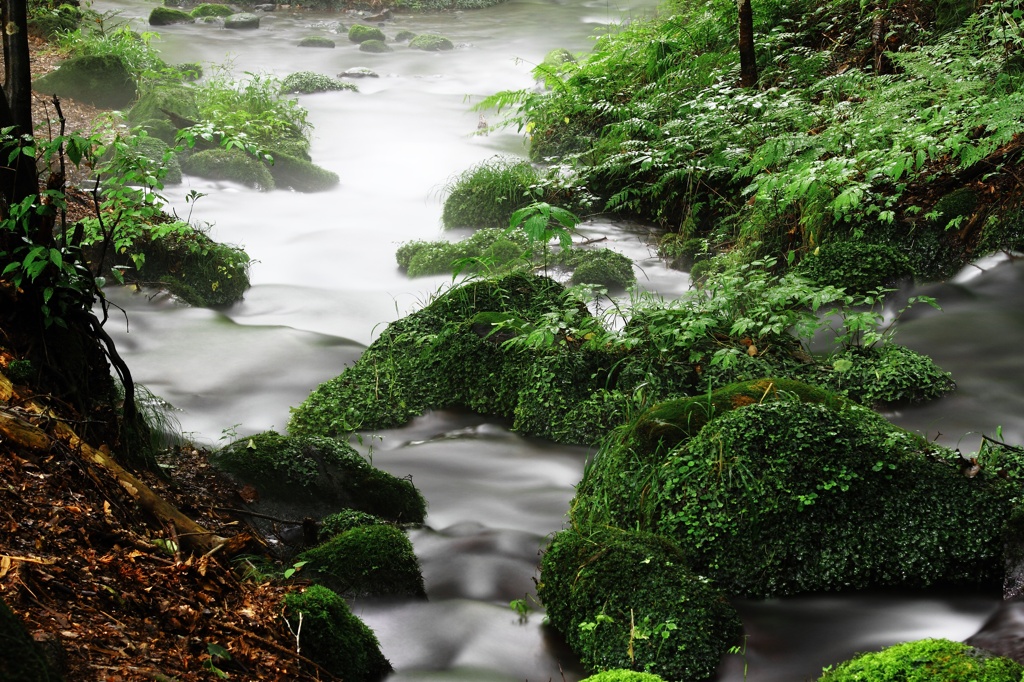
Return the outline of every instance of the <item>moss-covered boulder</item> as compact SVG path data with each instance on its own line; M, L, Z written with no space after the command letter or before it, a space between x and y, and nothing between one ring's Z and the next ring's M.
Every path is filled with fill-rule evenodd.
M410 481L398 478L373 467L349 445L330 438L311 436L285 436L269 431L233 442L211 456L211 462L220 469L255 487L262 498L278 499L311 510L312 515L322 516L342 508L354 508L387 519L409 523L423 523L426 506L423 498ZM312 513L324 509L330 510L323 513Z
M685 555L670 541L650 534L609 529L586 531L571 529L556 534L543 557L538 593L545 606L550 624L562 633L588 670L622 669L649 672L671 680L704 680L712 678L723 654L738 643L743 629L736 613L725 597L688 569Z
M210 179L231 181L265 191L273 190L276 186L272 175L267 167L257 159L241 150L233 149L214 148L197 152L186 158L182 166L184 173Z
M419 34L409 40L409 48L426 51L449 51L454 49L454 43L449 39L443 36L435 34Z
M194 16L185 11L175 8L163 6L159 6L152 9L148 19L150 26L166 26L170 25L194 22Z
M6 682L60 682L63 678L54 668L44 653L28 633L20 620L1 599L0 601L0 678Z
M284 597L284 617L296 628L301 613L303 625L302 636L303 653L332 673L350 682L376 682L392 671L392 666L381 652L379 643L373 632L352 613L344 599L326 587L314 585L301 592L293 592Z
M351 367L337 377L322 384L293 412L288 431L294 434L341 435L355 428L383 428L399 425L429 409L462 406L489 414L513 416L526 363L533 359L529 352L508 352L473 329L472 319L479 312L512 312L526 319L565 305L563 287L550 279L517 273L505 277L479 280L451 290L423 309L391 324Z
M197 121L200 117L195 90L187 85L179 84L166 84L147 88L126 113L126 117L129 122L135 124L157 120L164 120L170 122L174 119L177 123L172 123L175 129L181 127L177 124L186 121Z
M338 174L316 165L311 162L284 152L271 149L269 153L273 161L268 166L276 187L281 188L289 188L299 192L317 192L329 190L338 185L340 181Z
M351 42L360 43L370 40L377 40L382 42L386 39L384 33L378 28L360 24L355 24L349 28L348 37Z
M425 591L419 563L408 538L402 530L392 525L376 523L369 525L362 525L333 535L322 544L301 554L299 559L307 562L307 568L316 572L318 581L339 593L348 596L392 596L425 597Z
M613 290L622 290L636 283L636 279L630 258L609 249L595 249L575 248L562 251L559 255L558 261L573 271L569 279L572 284L584 284L598 286Z
M183 222L177 222L150 232L149 236L135 241L125 254L138 269L132 274L144 283L159 283L174 295L190 305L200 307L220 307L229 306L241 301L250 284L249 275L250 258L241 248L215 242L204 233Z
M166 185L174 185L182 183L182 172L180 161L167 142L155 136L145 135L138 137L137 146L138 153L158 166L163 172L162 182Z
M717 415L699 433L670 451L657 465L633 474L651 482L633 521L676 540L689 555L692 567L731 594L759 597L827 590L944 585L1002 585L1002 533L1016 494L1016 485L987 469L965 475L960 455L898 428L870 410L853 404L838 411L826 403L779 400L754 404ZM580 513L608 504L601 485L590 487L579 501ZM615 489L622 479L606 477L603 485ZM617 521L630 523L628 509Z
M319 542L325 542L332 537L360 527L389 524L390 522L368 513L353 509L347 509L330 515L322 519L318 533Z
M225 4L213 3L201 3L193 8L189 14L194 18L216 17L223 18L235 14L235 11L229 6Z
M444 189L445 197L442 214L442 223L447 228L469 227L474 228L489 227L504 228L508 226L512 215L515 211L532 203L536 200L534 187L540 182L539 174L529 162L505 157L494 157L466 170L450 180Z
M370 39L360 41L359 46L360 51L371 53L384 53L394 51L387 43L382 40Z
M662 677L653 674L628 670L618 669L612 669L585 678L582 682L665 682Z
M394 41L400 43L409 41L416 37L417 34L415 32L408 30L400 30L395 36Z
M526 256L528 241L523 231L508 232L498 228L481 228L465 240L454 242L444 240L428 242L419 240L402 244L396 252L396 262L410 277L454 273L457 261L460 272L472 272L484 268L492 272L530 263Z
M254 30L259 28L261 19L259 15L246 12L232 14L224 18L224 28L238 30Z
M298 42L297 46L307 48L319 48L332 49L336 47L336 44L334 40L325 36L313 35L315 36L307 36L303 38Z
M1024 676L1024 666L1014 661L962 643L939 639L927 639L895 645L878 652L863 654L832 669L826 669L819 682L899 681L904 682L970 681L975 682L1019 682Z
M137 95L137 85L127 65L120 56L109 55L88 55L71 58L62 62L58 69L33 81L33 89L37 92L71 98L104 109L121 109L132 103Z

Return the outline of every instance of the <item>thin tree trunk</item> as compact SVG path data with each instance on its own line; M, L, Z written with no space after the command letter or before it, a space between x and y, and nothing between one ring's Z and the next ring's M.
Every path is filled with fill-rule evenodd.
M26 0L2 0L2 21L5 68L3 93L6 101L0 108L0 127L14 127L12 135L18 138L23 135L33 135L31 100L31 67L29 54ZM34 158L19 154L13 164L13 169L5 169L0 175L0 190L9 206L38 193L38 179ZM0 166L8 166L5 155L0 161Z
M737 0L738 6L738 20L740 67L740 86L744 88L754 88L757 83L757 68L754 44L751 0Z

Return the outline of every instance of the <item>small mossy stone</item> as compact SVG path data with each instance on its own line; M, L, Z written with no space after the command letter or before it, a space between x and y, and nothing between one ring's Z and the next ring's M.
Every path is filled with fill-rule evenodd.
M358 43L362 43L368 40L377 40L383 42L385 39L385 35L379 28L368 26L361 24L355 24L348 30L348 37L351 42Z
M822 286L830 285L844 288L849 294L868 294L875 290L894 287L913 276L913 270L908 257L889 245L847 240L823 245L802 259L796 268L796 272Z
M369 39L360 42L359 47L360 51L371 53L384 53L393 51L393 49L382 40Z
M865 347L853 347L842 350L832 356L832 371L822 377L821 383L859 402L870 405L901 404L918 404L939 398L955 390L956 385L949 373L941 369L930 357L895 343L887 343L881 346Z
M573 270L570 280L571 284L585 284L603 287L613 290L622 290L636 283L631 259L610 249L579 249L563 250L559 255L559 261Z
M261 16L252 13L244 12L230 15L224 18L224 28L228 29L245 30L259 29Z
M395 596L424 597L425 593L420 566L409 539L402 530L392 525L378 524L358 526L332 536L324 543L301 554L298 559L308 562L308 568L315 571L323 584L346 596Z
M265 191L275 189L275 183L270 171L258 160L243 151L235 149L230 150L215 148L194 153L188 157L183 165L183 170L188 174L210 179L237 182L247 186Z
M408 30L403 30L398 32L395 36L395 42L407 42L415 38L417 34L415 32Z
M155 7L151 12L148 20L150 25L155 26L166 26L170 25L194 22L194 17L186 11L170 7Z
M346 532L355 528L373 525L381 525L389 523L374 515L354 509L347 509L327 516L321 522L318 535L319 542L324 542L333 536Z
M201 3L191 10L190 15L195 18L216 17L224 18L235 14L235 10L226 4L212 3Z
M627 669L653 673L669 680L705 680L712 677L723 655L741 639L742 626L736 612L724 596L687 568L686 556L674 543L652 534L604 528L600 529L569 529L555 535L543 557L538 593L545 606L550 623L564 635L587 669Z
M852 682L882 680L897 680L904 682L970 681L975 682L1019 682L1024 676L1024 666L1010 659L958 642L941 639L927 639L894 645L879 652L863 654L824 673L819 682Z
M289 623L298 624L300 612L304 626L302 635L303 653L332 673L350 682L376 682L392 671L392 666L382 653L376 636L365 624L353 614L344 599L326 587L314 585L301 592L293 592L284 597L285 615Z
M409 48L426 51L449 51L454 49L454 44L450 39L436 34L420 34L411 39L409 43Z
M340 181L338 174L316 165L309 161L292 156L286 153L271 149L267 151L274 161L268 166L278 188L289 188L299 192L319 192L331 189L338 185Z
M281 81L281 92L287 94L311 94L330 91L347 90L353 91L357 90L356 86L331 77L310 71L300 71L288 75Z
M50 95L54 94L71 98L103 109L122 109L132 103L137 95L137 85L129 69L120 56L109 55L88 55L72 58L62 62L58 69L41 77L33 82L33 90Z
M198 105L196 99L196 91L191 87L181 84L170 84L157 86L146 89L127 112L126 117L130 124L159 119L171 122L172 115L179 120L197 121L200 117Z
M325 48L332 49L336 47L336 44L334 40L323 36L318 36L307 36L301 39L298 43L298 47L313 48Z

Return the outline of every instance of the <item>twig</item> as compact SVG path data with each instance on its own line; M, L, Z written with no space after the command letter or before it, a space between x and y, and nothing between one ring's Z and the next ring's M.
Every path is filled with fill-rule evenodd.
M214 506L210 507L215 511L238 514L242 514L254 517L289 525L296 525L301 526L305 522L284 519L243 509Z
M294 656L302 662L311 666L319 672L328 676L328 679L335 680L340 679L314 661L273 641L229 623L221 623L222 626L237 633L254 639L262 644L288 656Z

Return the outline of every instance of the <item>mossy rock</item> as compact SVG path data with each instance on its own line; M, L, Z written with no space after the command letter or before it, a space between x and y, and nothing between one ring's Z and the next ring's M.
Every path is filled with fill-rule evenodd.
M59 682L64 678L53 667L38 645L27 632L22 622L10 609L4 601L0 599L0 678L6 682Z
M450 39L436 34L419 34L409 40L409 48L426 51L449 51L454 49L454 44Z
M189 13L193 18L210 17L218 17L223 18L235 14L235 10L226 4L210 3L203 3L194 7Z
M803 382L781 378L766 378L757 380L734 383L709 393L688 397L667 400L650 408L638 418L633 428L633 433L639 449L646 451L667 450L697 434L708 422L718 415L736 409L762 403L784 400L818 403L837 410L845 409L849 401L834 393Z
M330 438L315 436L285 436L269 431L233 442L211 456L211 462L219 468L254 486L264 498L328 509L350 508L367 512L386 519L408 523L423 523L427 504L411 482L374 468L349 445Z
M945 586L1000 586L1003 577L1002 530L1013 507L1016 485L985 468L972 477L964 476L959 454L896 427L871 410L853 404L840 411L821 403L779 400L755 404L718 414L691 438L658 460L652 468L632 472L633 476L652 480L633 521L678 541L690 558L690 566L730 594L757 597L846 589ZM583 512L608 503L620 481L606 474L602 485L588 485L577 504ZM629 523L628 511L618 515L619 523Z
M382 40L370 39L360 41L359 46L360 51L371 53L384 53L393 51L391 47Z
M308 562L308 568L316 572L318 581L345 596L389 596L426 597L418 560L408 538L402 530L392 525L377 523L370 525L362 525L331 536L326 542L301 554L298 559Z
M261 17L256 14L244 12L230 15L224 18L224 29L247 30L254 30L259 28Z
M151 26L165 26L186 23L194 23L194 17L189 13L179 9L165 6L154 7L150 14L148 21Z
M177 229L157 228L163 235L136 240L124 256L125 265L135 265L129 256L141 257L143 265L135 274L141 282L159 282L173 294L190 305L201 307L222 307L231 305L241 300L249 285L248 269L251 261L248 255L240 248L215 242L187 223L177 222Z
M361 24L356 24L351 26L348 32L348 37L351 42L358 43L362 43L368 40L377 40L383 42L385 39L385 35L379 28L368 26Z
M879 652L863 654L826 672L819 678L821 682L843 682L897 680L904 682L970 681L975 682L1019 682L1024 676L1024 666L1014 661L962 643L941 639L926 639L894 645Z
M641 672L619 669L604 671L586 678L581 682L666 682L663 678L657 675Z
M481 228L473 233L469 238L458 242L442 241L429 242L423 241L406 242L396 252L396 263L411 277L453 273L457 261L462 272L473 272L485 267L491 271L509 269L528 262L524 257L529 245L526 235L521 231L510 233L498 228Z
M533 188L539 183L540 177L536 169L527 161L499 156L482 162L464 171L450 180L444 189L445 197L442 214L442 223L447 228L481 228L486 227L503 228L508 227L512 213L536 201Z
M395 42L407 42L415 38L417 34L415 32L408 30L403 30L398 32L395 36Z
M175 185L182 183L182 171L180 163L176 155L172 152L167 142L155 136L146 135L138 138L137 152L161 167L165 172L162 182L166 185Z
M949 373L939 368L930 357L894 343L887 343L883 345L868 348L856 347L845 349L832 356L832 372L818 377L821 383L863 404L917 404L936 399L955 390L956 385Z
M127 112L126 117L130 123L140 123L146 121L158 120L171 121L171 114L190 121L197 121L200 117L195 91L192 87L181 84L168 84L146 89Z
M841 241L823 245L801 260L795 271L821 286L830 285L843 288L849 293L862 295L874 291L895 287L899 282L912 278L913 271L910 259L890 245L856 241Z
M336 44L334 40L324 36L313 35L315 36L307 36L301 39L298 43L298 47L315 48L325 48L332 49L336 47Z
M268 166L276 186L280 188L289 188L299 192L317 192L326 191L337 186L340 181L338 174L316 165L307 160L295 157L283 152L270 149L268 152L274 161Z
M573 270L569 281L573 284L585 284L603 287L612 290L622 290L636 283L632 262L628 257L609 249L585 249L581 248L564 251L559 254L558 261Z
M585 530L570 529L556 534L543 556L538 593L545 606L550 624L562 633L587 669L621 669L648 672L670 680L706 680L712 678L723 654L740 641L743 626L726 597L688 569L685 555L670 541L650 534L613 529Z
M128 67L122 58L116 55L86 55L68 59L61 63L58 69L33 81L33 90L50 95L54 94L75 99L81 102L105 109L121 109L132 103L137 95L137 85Z
M137 124L138 128L144 131L151 137L156 138L161 140L170 146L175 144L178 130L168 119L147 119ZM180 159L179 162L179 171L180 169Z
M285 616L294 628L301 612L303 625L302 642L304 654L334 674L350 682L376 682L392 671L392 666L382 653L377 638L371 630L353 614L344 599L326 587L314 585L301 592L294 592L284 596Z
M80 8L69 3L52 3L48 10L39 12L29 11L28 24L30 33L43 36L48 39L69 31L73 31L77 29L85 15Z
M210 179L236 182L254 188L266 191L276 188L273 177L265 165L250 155L238 149L213 148L196 152L188 157L183 164L183 170L188 174Z

